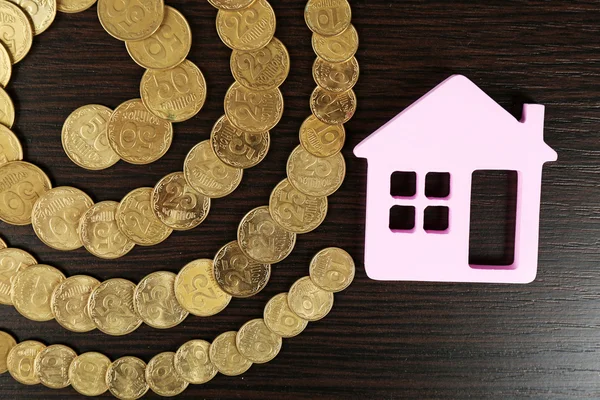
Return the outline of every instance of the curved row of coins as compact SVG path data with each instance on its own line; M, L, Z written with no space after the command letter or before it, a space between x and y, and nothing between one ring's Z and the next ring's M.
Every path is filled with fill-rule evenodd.
M163 352L152 358L148 364L136 357L126 356L113 361L104 355L96 352L89 352L79 355L70 347L59 344L47 346L37 341L29 340L17 344L10 334L0 331L0 374L8 371L15 380L26 385L42 384L52 389L61 389L70 385L78 392L87 396L97 396L109 390L116 398L129 400L141 398L149 389L162 396L175 396L183 392L189 384L203 384L215 377L218 372L228 376L237 376L247 371L252 365L269 362L277 356L282 346L282 339L297 336L307 327L308 323L324 318L332 309L335 293L343 290L350 285L354 277L355 269L353 261L345 251L335 248L321 250L313 259L310 266L310 275L297 280L288 292L281 293L271 298L264 308L263 317L248 321L237 331L226 332L216 337L212 343L197 339L186 342L175 352ZM343 257L335 261L331 260L336 257Z

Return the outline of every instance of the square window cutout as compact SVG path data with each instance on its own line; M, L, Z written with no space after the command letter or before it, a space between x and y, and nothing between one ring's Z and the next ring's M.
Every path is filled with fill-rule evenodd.
M442 232L448 230L449 226L449 208L441 206L430 206L425 209L424 216L424 230L430 232Z
M447 198L450 194L450 173L431 172L426 175L425 189L425 193L426 197L431 198Z
M416 172L401 172L397 171L399 172L394 172L391 176L390 195L397 197L412 197L416 195L417 188L416 187Z
M393 206L390 210L390 215L389 226L390 230L395 231L411 231L415 226L415 207L409 206Z

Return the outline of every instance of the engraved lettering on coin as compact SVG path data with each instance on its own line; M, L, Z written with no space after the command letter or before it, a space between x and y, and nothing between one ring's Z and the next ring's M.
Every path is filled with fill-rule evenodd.
M94 204L91 198L87 194L80 190L75 188L62 186L52 189L42 195L36 202L32 210L32 226L39 239L47 245L55 249L65 251L74 250L82 246L78 230L81 216Z
M14 338L9 334L3 331L0 331L0 375L8 371L8 367L7 362L8 355L12 348L16 347L16 342Z
M71 348L63 345L52 345L45 348L39 352L34 361L34 372L37 377L44 386L54 389L59 389L64 388L70 385L68 374L68 370L71 363L77 355Z
M37 264L20 270L15 277L12 284L11 293L11 299L15 308L20 314L29 319L35 321L48 321L54 318L51 307L51 297L54 290L66 277L61 272L52 266L41 264Z
M324 36L331 36L339 34L346 30L350 24L351 20L351 7L347 0L309 0L305 8L305 20L309 28L314 32Z
M252 362L242 355L238 350L236 344L237 331L230 331L217 336L210 346L209 351L210 360L213 364L223 375L232 376L240 375L247 371L252 366Z
M213 364L210 359L209 354L210 343L203 340L191 340L182 345L175 354L174 363L175 369L178 375L186 381L193 384L202 384L207 382L214 378L218 372L217 368Z
M188 312L181 307L176 298L174 286L176 276L173 272L159 271L150 274L143 278L136 287L134 294L134 306L137 313L147 325L151 326L158 329L167 329L178 325L188 316Z
M223 291L217 282L214 276L213 265L213 260L205 259L198 259L189 263L181 269L176 278L174 285L176 298L181 306L189 312L197 316L206 317L214 315L220 312L227 307L231 300L232 296Z
M237 241L232 241L221 248L217 253L214 260L214 272L216 280L220 287L226 292L234 297L241 298L250 297L258 293L265 287L269 280L271 272L271 268L270 264L262 264L250 258L243 253Z
M292 153L289 158L287 164L287 173L290 183L301 192L311 196L328 196L334 193L342 185L346 171L345 161L340 152L333 156L322 158L316 157L306 151L302 146L298 146Z
M147 110L141 99L134 99L125 102L118 106L113 113L108 123L107 130L109 144L118 155L125 161L132 164L149 164L161 158L170 148L173 136L173 129L171 123L156 116Z
M96 0L57 0L57 10L64 13L76 13L84 11L88 9L96 3Z
M330 92L320 87L316 87L311 96L310 103L311 110L315 117L327 124L333 125L344 124L352 118L357 108L357 101L355 93L352 89L341 93Z
M265 363L274 359L281 350L282 342L282 337L272 332L267 326L262 318L249 321L241 327L236 336L236 345L240 353L249 360L255 363Z
M335 36L330 36L328 37L313 33L312 40L312 47L317 56L329 62L338 63L346 61L353 57L358 49L359 41L358 33L351 23L346 30Z
M110 359L101 353L93 352L88 352L78 356L74 359L69 367L68 374L69 379L73 388L79 393L86 396L98 396L104 393L108 390L105 379L106 373L108 368L111 363Z
M147 246L155 245L162 242L170 236L173 230L164 225L152 211L151 200L152 188L144 188L136 189L126 195L120 203L117 209L116 218L119 229L124 234L132 241L138 245Z
M83 275L77 275L68 278L61 283L55 288L51 297L51 306L52 312L55 318L60 325L69 330L75 332L87 332L92 330L96 327L89 314L88 303L89 298L92 292L100 283L98 280L92 277Z
M111 394L117 398L121 399L134 400L141 398L148 391L149 387L146 381L145 376L146 365L143 361L136 357L127 356L118 359L109 366L106 373L106 383Z
M308 324L308 321L303 319L298 316L289 308L288 301L288 293L280 293L269 300L269 301L265 307L263 317L266 324L269 329L276 334L284 338L290 338L296 336L302 332Z
M149 37L145 39L137 41L126 41L126 47L128 52L134 61L143 68L156 70L172 68L178 65L185 60L191 48L192 38L190 26L185 18L179 11L172 7L165 6L165 14L162 23L157 31Z
M189 60L185 60L180 64L168 70L147 70L142 77L140 89L143 102L152 113L162 119L173 122L182 122L194 117L202 108L206 99L207 92L205 79L199 68Z
M15 120L15 110L14 105L9 95L4 89L0 88L0 124L10 129L13 125ZM3 28L0 27L0 35ZM0 3L0 8L2 6ZM1 19L1 13L0 16Z
M253 167L259 164L267 155L270 145L270 135L268 131L259 133L253 133L245 132L235 127L224 114L217 122L214 126L211 133L210 142L214 152L221 161L230 166L244 169Z
M279 87L285 80L289 74L290 68L290 61L288 51L281 41L274 37L266 46L260 49L251 51L244 51L234 50L231 55L230 66L233 75L237 82L249 89L259 91L270 90Z
M31 255L25 251L14 248L7 248L0 250L0 304L8 305L12 305L11 294L11 289L14 279L19 272L32 265L38 264L37 263L36 259Z
M254 0L208 0L208 2L216 8L220 9L229 10L235 10L245 8L249 6Z
M79 228L80 238L85 248L92 254L100 258L107 259L115 259L123 256L133 249L135 244L126 236L122 233L118 226L116 219L116 214L119 203L112 201L104 201L96 204L87 210L81 217Z
M120 159L118 154L113 150L108 141L107 130L108 122L113 112L110 108L100 105L91 104L80 107L71 113L63 125L61 138L63 147L67 156L77 165L88 170L103 170L115 164Z
M334 300L334 296L332 292L325 291L317 286L312 282L311 278L307 276L300 279L294 283L289 292L288 297L288 303L291 310L301 318L310 321L316 321L322 319L329 313L333 305Z
M3 0L0 4L0 40L10 55L12 64L15 64L22 60L29 51L31 47L33 38L33 28L27 16L24 11L13 3Z
M8 0L18 5L28 16L32 24L34 35L38 35L47 30L54 20L56 15L56 1L50 0Z
M225 97L225 113L232 124L241 130L252 133L260 133L274 128L279 122L283 113L283 96L278 88L265 91L253 91L244 87L236 81L229 89Z
M351 256L344 250L339 248L331 247L322 250L314 256L310 264L309 270L311 279L315 285L326 291L337 292L344 290L352 283L355 275L355 265Z
M38 198L51 189L51 184L49 179L45 173L38 167L30 163L23 161L13 161L0 166L0 219L3 221L13 225L27 225L31 223L31 215L33 207Z
M203 222L210 210L210 198L200 193L187 183L183 172L176 172L166 176L157 183L153 190L151 198L152 210L162 223L174 230L188 230L194 228Z
M142 40L152 35L159 27L163 20L164 14L164 4L163 0L98 0L98 16L101 24L110 35L119 40L125 41Z
M305 150L317 157L329 157L339 153L342 149L345 142L345 129L343 125L334 125L326 124L311 114L303 123L300 129L300 143Z
M184 162L184 170L185 178L189 185L199 192L208 197L213 198L220 198L226 196L231 193L237 188L241 181L243 176L243 170L240 168L236 168L223 163L215 154L209 141L206 140L199 143L190 150Z
M6 87L9 82L12 75L12 64L9 52L0 38L0 87Z
M313 66L313 77L316 83L322 88L332 92L344 92L353 88L357 82L359 77L359 64L355 57L353 57L348 60L340 63L331 63L320 58L317 58Z
M259 49L267 45L274 36L276 25L275 13L269 3L265 0L256 0L252 4L245 8L238 10L231 10L219 9L216 24L218 33L223 43L232 49L246 51Z
M322 223L326 216L328 208L328 204L327 197L322 196L320 197L309 196L299 191L290 183L287 178L278 184L272 192L270 197L269 210L270 214L275 221L286 230L298 234L306 233L315 229Z
M145 373L145 377L150 389L160 396L171 397L181 394L187 387L190 384L177 374L174 365L175 352L164 352L158 354L151 359L146 368Z
M290 254L294 247L296 240L296 234L292 232L287 231L274 221L270 214L268 206L263 206L254 209L247 213L238 226L238 242L241 249L247 256L259 262L272 264L280 262Z
M19 161L23 159L23 152L22 147L20 142L14 133L8 128L0 124L0 166L12 161Z
M125 279L116 278L107 280L94 289L91 294L88 301L89 314L96 327L101 331L107 334L115 336L119 336L128 334L134 331L141 325L142 321L134 309L134 292L137 285Z
M31 340L20 342L9 351L7 359L7 367L10 374L15 380L24 385L35 385L41 382L35 373L34 368L34 361L36 357L46 346L39 342Z

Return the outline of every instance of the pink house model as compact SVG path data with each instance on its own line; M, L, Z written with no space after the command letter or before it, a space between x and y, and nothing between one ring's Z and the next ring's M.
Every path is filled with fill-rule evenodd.
M354 150L355 156L368 159L365 259L365 269L370 278L378 280L398 280L499 283L528 283L534 280L537 272L542 172L543 163L557 160L557 153L543 141L544 119L544 105L524 104L522 121L517 120L464 76L456 75L447 79L363 141ZM507 266L469 265L469 245L472 175L475 170L501 170L516 171L518 178L514 262ZM448 191L432 195L426 193L426 180L440 178L449 180ZM425 215L428 211L442 215L447 224L432 230L424 228ZM407 178L415 188L405 193L393 193L392 181L397 176ZM403 212L413 221L400 229L391 225L392 216L399 210Z

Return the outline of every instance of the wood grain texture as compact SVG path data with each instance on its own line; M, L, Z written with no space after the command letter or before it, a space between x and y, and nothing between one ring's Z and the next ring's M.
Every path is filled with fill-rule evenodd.
M336 297L333 310L324 320L310 324L301 336L285 341L280 355L268 364L254 366L241 377L219 376L204 386L190 386L180 398L191 399L355 399L567 399L600 397L600 265L598 212L600 143L600 45L598 41L600 3L591 0L555 1L484 1L353 0L353 21L360 35L361 78L356 88L359 104L357 115L347 126L348 140L344 150L349 174L340 191L330 198L330 213L319 230L299 237L296 249L288 259L275 267L268 288L253 298L233 301L223 313L210 318L190 317L178 327L164 332L144 326L126 337L110 337L98 332L77 334L65 331L56 322L38 323L25 320L11 307L0 307L0 327L20 340L33 339L72 346L78 352L101 351L113 359L130 354L148 361L158 352L173 351L192 337L211 340L224 331L237 329L248 319L259 317L267 300L307 274L310 257L326 245L346 248L359 264L354 285ZM505 285L443 284L402 282L380 283L367 279L362 265L366 162L354 158L351 151L356 144L449 75L464 73L518 118L524 100L547 105L546 141L559 152L559 162L546 167L544 174L539 273L536 281L528 286ZM16 68L8 90L18 109L15 131L25 147L25 158L45 168L55 186L70 185L84 189L95 201L118 200L135 187L154 185L163 175L181 169L185 154L196 142L207 139L212 125L223 112L223 96L233 80L229 70L229 49L221 43L214 28L216 12L205 0L173 0L168 3L183 11L193 29L194 44L189 58L201 67L209 88L207 104L195 119L176 125L173 146L163 159L146 167L121 163L103 172L84 171L71 163L61 148L60 133L63 121L77 106L96 102L113 107L139 95L138 85L143 72L128 56L123 44L109 37L100 26L94 8L78 15L59 14L50 30L35 38L32 52ZM55 265L68 275L87 273L101 280L120 276L137 282L153 270L175 271L193 259L212 257L222 244L235 238L237 223L248 210L267 203L271 189L284 177L287 156L298 143L298 128L309 112L308 98L315 85L310 74L314 55L303 17L304 0L272 0L278 23L277 34L291 53L292 71L282 89L286 103L284 118L272 134L272 149L262 165L247 171L239 189L225 199L215 200L208 219L194 231L173 234L166 242L151 248L138 247L118 261L102 261L80 250L66 254L46 248L28 227L15 227L0 223L0 233L11 245L31 251L41 262ZM20 385L7 374L0 376L0 399L80 399L73 389L54 390ZM474 230L484 238L486 229Z

